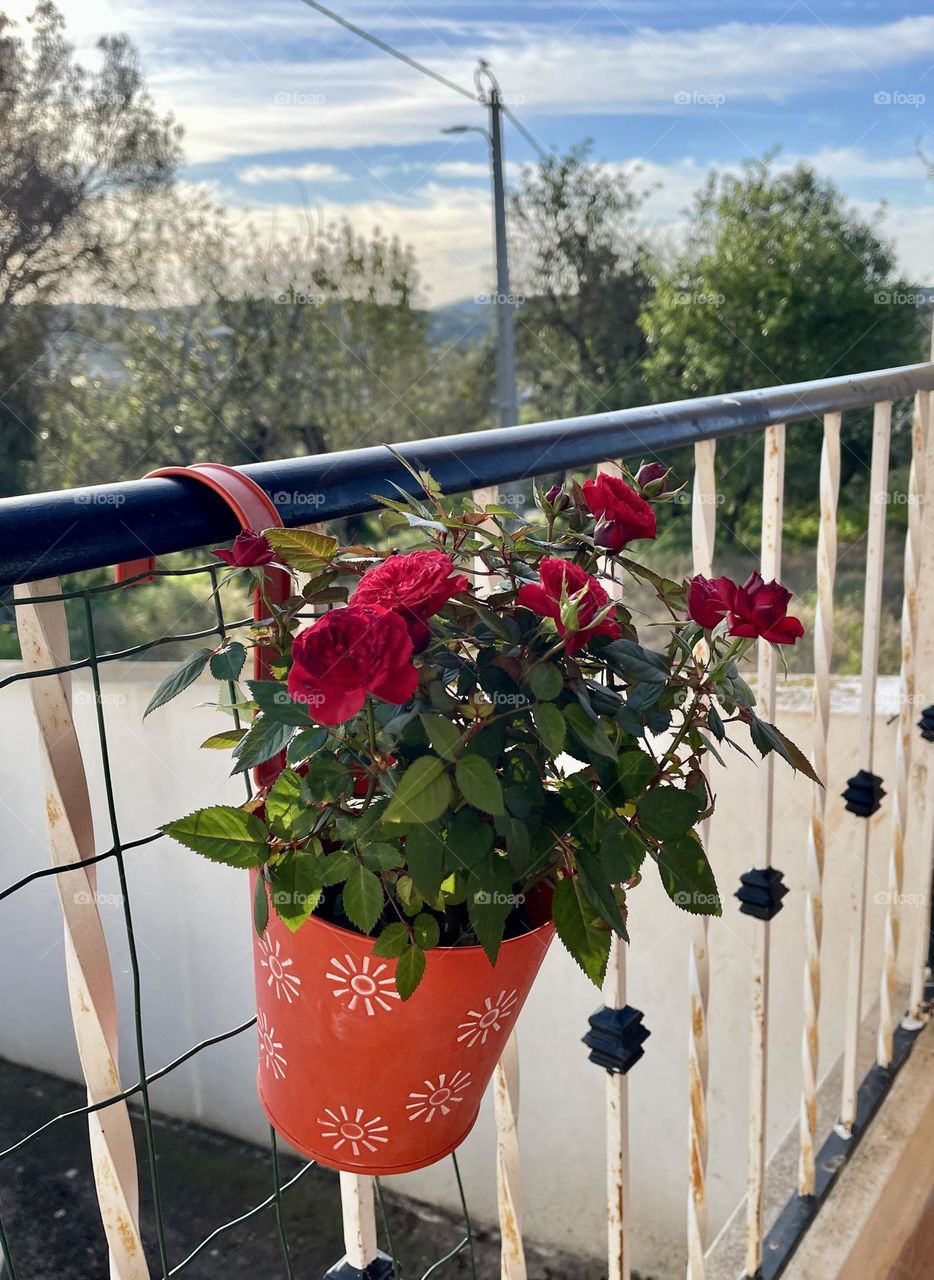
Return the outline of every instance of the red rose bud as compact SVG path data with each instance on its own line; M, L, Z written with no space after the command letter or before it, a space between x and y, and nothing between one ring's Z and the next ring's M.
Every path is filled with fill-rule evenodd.
M656 519L654 510L647 501L620 478L602 472L596 479L584 481L582 491L586 505L597 521L594 532L594 543L613 552L620 552L632 541L640 539L656 539Z
M404 620L397 614L371 604L329 611L294 638L292 650L293 662L288 678L288 691L293 700L306 705L312 718L322 724L332 726L348 721L361 710L367 693L390 703L405 703L412 697L418 682L418 674L411 662L413 647Z
M786 615L793 593L776 581L764 582L760 573L755 572L737 589L730 615L730 635L741 638L758 637L775 644L792 644L805 633L800 619Z
M351 606L376 605L397 613L405 622L416 652L423 650L430 641L429 619L443 607L451 597L469 589L469 579L463 574L458 574L450 556L438 550L423 550L389 557L363 574L350 601Z
M276 553L266 537L261 533L246 529L235 538L230 549L214 549L213 554L233 567L237 568L258 567L269 563L275 559Z
M608 616L599 617L613 602L598 581L574 563L546 557L539 564L540 583L522 585L516 601L540 616L554 619L559 633L566 641L566 651L571 655L584 647L592 635L604 635L616 640L621 634L620 624Z
M737 588L736 584L727 577L708 579L702 575L697 575L690 581L688 595L688 609L690 617L701 626L707 629L712 629L717 626L732 608Z
M635 477L635 481L641 493L647 498L655 497L665 492L667 488L667 480L671 470L659 462L642 463Z
M561 512L567 510L571 504L571 497L560 484L554 484L544 495L545 501L554 512Z

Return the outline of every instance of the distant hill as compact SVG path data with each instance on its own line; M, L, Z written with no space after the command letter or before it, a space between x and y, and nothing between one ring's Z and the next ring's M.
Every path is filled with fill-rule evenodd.
M492 332L494 325L493 309L489 303L467 300L428 310L430 342L435 346L445 345L455 341L480 342Z

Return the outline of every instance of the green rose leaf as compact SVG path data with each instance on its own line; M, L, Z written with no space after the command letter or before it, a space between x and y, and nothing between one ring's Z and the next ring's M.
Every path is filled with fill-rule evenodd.
M380 878L372 871L358 863L347 877L343 892L343 904L346 915L356 927L366 934L370 934L384 909L384 890Z
M388 925L381 931L374 946L373 954L381 958L394 959L402 956L409 944L409 932L405 925L400 922L396 922Z
M584 745L589 752L617 761L618 750L599 723L591 718L579 704L570 704L564 711L564 717L575 735Z
M600 858L588 850L577 850L575 858L579 874L581 887L589 900L604 921L621 937L628 940L628 935L622 911L610 884L603 873L603 867Z
M481 756L472 754L464 757L456 764L455 775L458 787L467 802L482 811L494 815L501 815L505 813L502 785L489 761Z
M437 831L427 826L420 826L413 829L406 837L405 854L405 862L417 889L426 900L433 901L437 899L444 876L444 861L445 845Z
M417 915L413 923L413 934L416 944L425 950L433 949L438 946L440 939L440 927L438 921L433 915L424 912Z
M583 900L575 883L569 879L563 879L555 887L552 906L553 919L559 936L572 957L596 986L600 987L605 977L612 936L610 930L597 923L597 914L591 906Z
M495 965L502 940L507 918L512 910L513 905L509 900L501 901L507 895L500 895L496 897L478 886L478 882L473 878L467 900L468 916L470 923L490 962Z
M213 654L210 660L210 667L211 673L217 680L232 681L237 680L243 668L246 658L246 647L238 641L231 641L226 644L224 648Z
M622 753L619 758L618 775L623 799L628 802L641 795L656 774L657 766L650 756L640 750L630 750Z
M750 733L753 743L763 757L772 751L776 752L791 765L794 770L802 772L813 782L823 785L804 753L774 725L754 717L750 725Z
M264 823L255 815L235 806L213 806L195 812L162 826L161 831L190 849L213 861L241 868L261 867L268 854L268 832Z
M529 679L529 685L536 699L547 702L555 700L560 694L564 686L564 676L558 667L550 663L539 663L532 669Z
M301 762L322 748L327 741L329 735L327 729L315 727L301 730L290 742L287 755L288 765L293 766Z
M438 819L448 806L452 793L451 781L445 770L444 764L437 756L427 755L414 761L400 778L383 820L389 822L409 823L414 822L430 823Z
M600 858L606 879L611 884L622 884L632 878L640 869L646 852L645 845L639 834L635 831L621 818L613 817L606 823L601 834Z
M289 725L275 722L264 715L253 722L248 731L238 744L233 753L236 761L232 775L240 774L274 757L287 746L294 732L294 728Z
M358 864L352 854L346 850L340 849L332 853L325 855L318 860L318 875L319 883L326 887L344 883Z
M311 719L307 707L292 700L284 682L272 680L248 680L247 684L258 707L265 717L280 724L303 728L311 727Z
M280 559L295 569L311 572L320 570L323 564L330 562L339 550L338 539L301 529L273 528L265 531L265 535Z
M637 811L643 831L660 840L677 840L685 836L693 826L703 808L703 803L697 795L673 786L660 786L642 796L637 803Z
M306 851L295 851L287 856L282 862L270 868L270 895L273 907L279 917L290 931L295 932L314 910L321 896L321 888L316 857Z
M408 1000L417 988L424 974L426 965L426 959L424 951L416 945L408 947L399 959L396 969L395 978L396 986L403 1001Z
M691 914L721 916L722 906L714 875L700 841L696 834L692 833L679 840L668 841L660 848L657 858L660 877L666 892L674 903Z
M257 935L262 937L268 924L269 914L269 907L265 877L261 873L257 876L254 888L253 909L253 917L254 925Z
M144 713L143 718L175 697L194 682L202 673L212 656L213 650L209 648L200 648L189 656L163 680L157 688Z
M461 739L461 732L454 723L442 715L435 713L423 714L420 718L431 746L438 755L445 759L451 759L456 751Z
M548 703L539 703L532 708L532 717L535 728L542 742L551 755L557 757L563 749L566 735L566 726L564 718L558 708Z
M302 780L294 771L286 769L279 774L265 801L265 813L268 824L275 834L287 839L292 833L295 821L304 810L301 796Z
M667 682L670 672L670 664L666 655L647 649L631 640L621 639L612 642L601 649L601 655L609 658L628 680L637 683L662 684Z
M229 729L208 737L201 745L202 749L231 749L235 747L248 731L245 727Z

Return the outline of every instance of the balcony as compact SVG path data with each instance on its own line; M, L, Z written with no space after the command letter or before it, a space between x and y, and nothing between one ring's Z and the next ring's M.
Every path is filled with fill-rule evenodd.
M694 571L710 574L717 564L717 440L764 437L760 546L745 559L767 579L782 575L785 427L823 433L820 472L812 478L818 536L809 551L814 600L813 671L782 680L767 652L760 656L756 693L763 711L809 752L826 788L770 764L710 768L718 805L706 839L726 903L721 921L680 915L654 884L641 886L631 948L614 950L603 1007L638 1010L650 1037L614 1072L593 1064L581 1043L599 1000L563 952L551 952L501 1064L478 1128L450 1162L386 1181L341 1173L342 1233L333 1179L280 1151L256 1104L249 910L242 872L202 863L153 833L168 814L243 796L222 757L199 752L198 685L144 729L141 715L164 673L159 647L210 642L247 624L215 607L216 566L162 567L152 585L73 587L69 575L147 556L187 552L233 537L238 524L219 500L181 479L163 478L2 501L0 529L23 657L1 665L9 857L0 896L0 955L9 978L0 1042L18 1134L0 1154L0 1274L22 1277L23 1240L48 1232L49 1250L66 1257L71 1237L37 1189L55 1170L56 1134L86 1121L112 1277L238 1273L237 1231L250 1228L250 1266L287 1277L323 1274L301 1219L319 1224L334 1277L441 1276L497 1274L504 1280L744 1277L920 1277L934 1172L930 946L934 792L934 613L934 529L924 495L934 491L934 452L929 433L934 363L410 444L397 452L457 493L676 450L695 457L690 486ZM413 489L414 480L386 448L244 466L291 528L306 523L313 502L315 527L371 510L374 494ZM840 466L852 421L871 410L873 431L858 659L854 676L832 675ZM219 1215L195 1243L173 1225L178 1183L205 1169L206 1129L236 1138L239 1164L269 1170L265 1194L252 1176L205 1199ZM165 601L163 633L126 652L98 640L101 607L135 590ZM892 422L911 427L904 547L886 537ZM87 1085L88 1106L47 1086L68 1114L40 1106L22 1067ZM729 895L749 870L779 869L788 892L758 909L747 881L744 904ZM884 609L899 583L900 670L879 668ZM396 1224L418 1214L398 1196L441 1211L437 1250ZM850 782L861 773L882 779L882 805L864 816ZM184 575L200 598L198 609L180 618L166 589ZM14 1172L27 1156L34 1181L20 1186Z

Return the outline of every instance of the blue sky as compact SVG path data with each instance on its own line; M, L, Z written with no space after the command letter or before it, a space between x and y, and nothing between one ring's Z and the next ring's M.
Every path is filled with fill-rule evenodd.
M884 229L896 243L904 273L915 283L934 283L934 184L927 182L918 147L934 154L934 19L922 4L800 0L757 3L528 0L524 3L386 0L332 0L332 8L470 90L477 57L487 57L516 113L543 147L563 147L589 136L601 161L635 171L637 184L659 185L642 214L660 240L675 244L686 226L685 210L709 167L731 168L778 145L786 163L806 157L868 214L887 199ZM377 223L413 243L423 268L427 301L438 304L472 296L488 288L491 274L488 184L484 141L477 135L442 137L442 126L483 122L483 108L365 44L298 0L58 0L72 37L90 62L93 41L100 33L125 30L138 45L155 97L186 126L187 180L204 185L219 202L273 234L296 227L303 205L315 206L327 216L346 213L362 231ZM505 139L511 175L535 152L512 128ZM29 6L17 0L3 9L19 17Z

